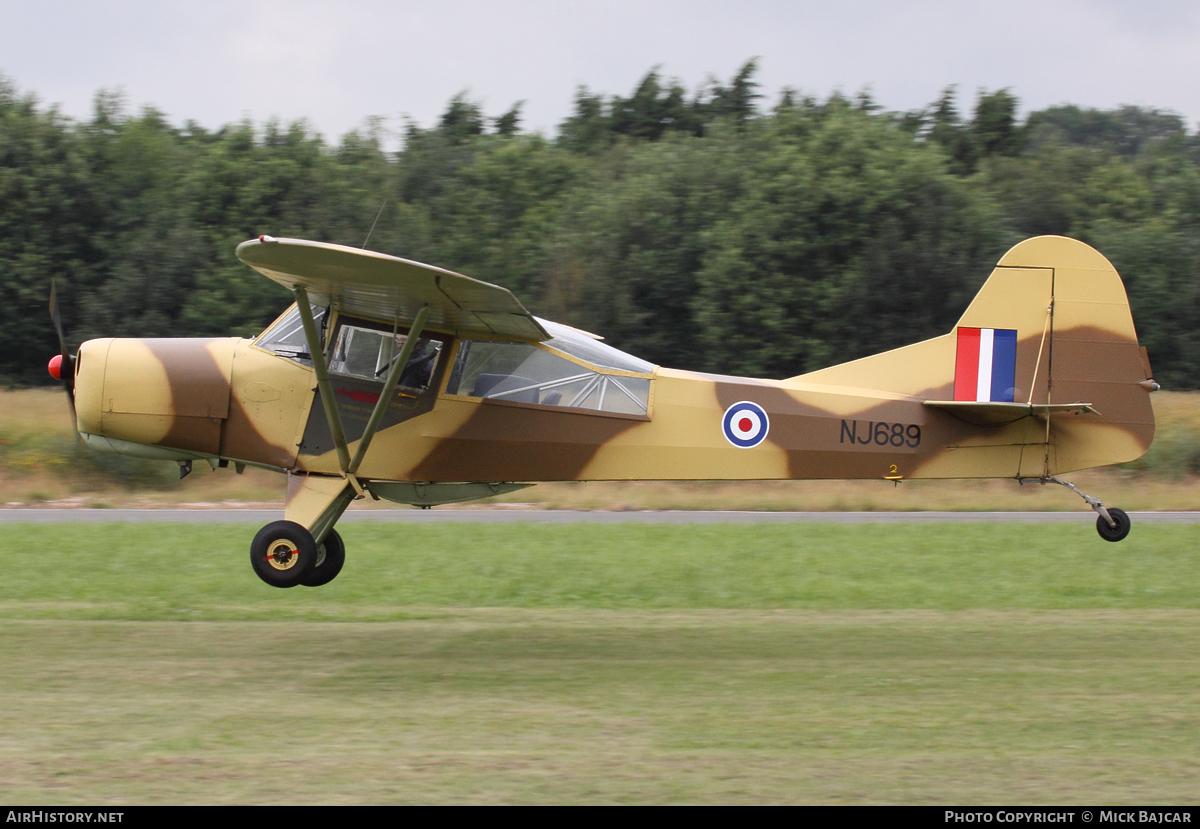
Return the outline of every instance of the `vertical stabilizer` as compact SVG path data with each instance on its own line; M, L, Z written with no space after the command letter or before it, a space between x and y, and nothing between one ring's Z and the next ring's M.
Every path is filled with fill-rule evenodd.
M1017 474L1047 474L1134 460L1146 451L1154 435L1154 419L1149 397L1149 362L1139 345L1122 279L1108 260L1090 246L1066 237L1045 236L1029 239L1007 251L951 332L937 338L793 378L799 382L885 391L928 401L951 401L964 405L1017 404L1089 404L1093 411L1032 412L1029 421L1040 424L1041 438L1031 426L1024 441L1041 443L1041 453L1022 452Z

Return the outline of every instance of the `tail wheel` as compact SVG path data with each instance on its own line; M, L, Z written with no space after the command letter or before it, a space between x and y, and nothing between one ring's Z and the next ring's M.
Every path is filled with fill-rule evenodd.
M334 579L340 572L345 562L345 548L343 540L335 529L330 529L322 543L318 547L317 561L315 567L301 583L306 586L313 587L325 585Z
M1131 527L1131 521L1125 511L1118 508L1110 507L1106 509L1116 525L1111 527L1101 514L1097 519L1097 530L1101 538L1110 542L1119 542L1129 535Z
M251 563L256 574L266 583L274 587L289 588L301 583L312 573L318 558L318 549L314 539L307 529L296 523L283 520L270 523L261 529L251 544Z

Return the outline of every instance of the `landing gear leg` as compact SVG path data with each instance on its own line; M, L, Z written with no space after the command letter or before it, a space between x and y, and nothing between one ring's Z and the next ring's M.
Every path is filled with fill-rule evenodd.
M1111 542L1121 541L1129 534L1131 527L1131 521L1126 512L1118 508L1105 506L1100 500L1081 491L1073 484L1053 476L1047 476L1042 478L1026 479L1017 479L1022 483L1026 480L1034 480L1042 484L1053 483L1066 487L1084 499L1098 514L1096 525L1098 533L1102 539Z
M356 486L341 476L290 474L285 520L270 523L258 533L251 546L251 561L257 575L267 584L285 588L300 585L314 587L328 584L340 573L345 562L345 545L333 526L357 493Z

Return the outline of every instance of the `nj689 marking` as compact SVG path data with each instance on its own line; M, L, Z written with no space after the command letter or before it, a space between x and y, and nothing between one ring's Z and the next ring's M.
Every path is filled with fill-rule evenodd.
M921 425L875 421L842 420L841 426L839 444L850 444L916 448L921 442Z

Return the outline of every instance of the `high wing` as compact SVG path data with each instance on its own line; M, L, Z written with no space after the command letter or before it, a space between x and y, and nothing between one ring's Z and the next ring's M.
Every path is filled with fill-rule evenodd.
M386 321L399 320L401 325L413 323L422 307L428 307L427 327L471 338L502 338L541 342L551 336L507 289L436 267L375 252L338 245L295 239L262 237L241 243L235 251L239 259L260 273L293 291L303 287L314 304L331 305L341 313Z

